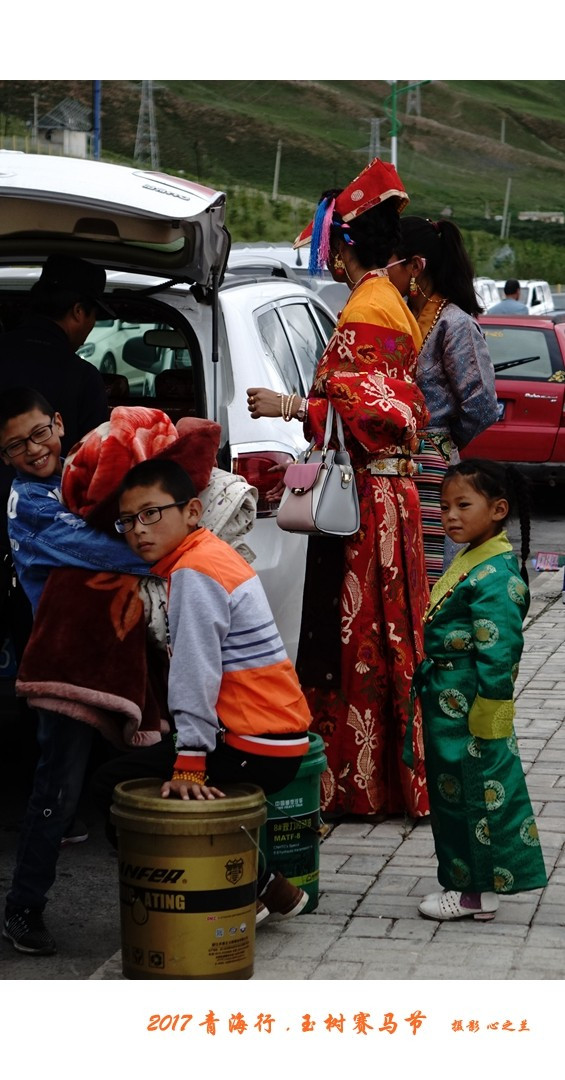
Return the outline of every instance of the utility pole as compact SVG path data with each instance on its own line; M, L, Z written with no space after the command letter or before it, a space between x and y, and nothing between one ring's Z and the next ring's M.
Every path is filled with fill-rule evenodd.
M376 118L372 117L370 121L370 137L368 163L369 163L375 158L381 156L380 133L380 125L382 121L382 118Z
M512 180L509 176L507 182L503 212L501 225L500 238L503 239L507 236L507 223L510 194ZM509 226L509 219L508 221L508 228Z
M153 82L145 79L141 84L141 99L136 138L134 154L134 162L141 164L150 163L152 168L159 168L159 155L157 133L153 97Z
M32 137L32 148L37 154L38 150L38 111L39 93L33 93L33 114Z
M410 92L424 85L430 84L431 80L426 80L408 84L407 86L398 88L396 80L387 80L392 89L390 94L385 100L385 108L390 107L391 128L390 136L391 138L391 163L396 169L397 165L397 135L399 127L397 117L397 97L401 94ZM386 104L390 102L390 106Z
M273 183L272 194L272 201L276 201L278 196L278 189L280 172L280 168L282 149L282 140L278 139L275 166Z
M397 81L391 81L392 92L391 93L391 163L396 169L397 165Z
M421 116L421 110L420 83L416 83L408 92L406 102L406 115L413 113L418 116Z
M100 80L93 80L93 156L95 160L100 160L101 142L101 99L102 85Z

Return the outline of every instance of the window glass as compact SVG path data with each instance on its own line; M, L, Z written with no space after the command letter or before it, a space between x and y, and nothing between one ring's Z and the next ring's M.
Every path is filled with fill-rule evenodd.
M322 326L325 337L327 342L332 335L335 329L335 324L322 309L315 305L315 312Z
M301 381L291 347L278 313L275 309L271 308L261 313L257 318L257 323L261 339L266 352L272 361L280 375L286 391L290 393L302 393Z
M306 391L310 389L313 379L316 365L325 347L325 343L306 304L286 304L282 309L281 314L288 328L289 335L293 345L303 377Z
M103 375L111 396L152 397L156 395L155 379L162 371L191 369L192 363L188 342L167 324L151 322L135 322L119 320L104 319L97 321L85 343L77 350L78 354L96 367ZM127 388L120 379L113 380L117 375L127 379Z
M483 326L485 337L495 369L496 379L529 379L548 380L553 372L549 338L545 331L514 327L503 327ZM517 360L525 360L530 357L534 359L497 371L497 365Z

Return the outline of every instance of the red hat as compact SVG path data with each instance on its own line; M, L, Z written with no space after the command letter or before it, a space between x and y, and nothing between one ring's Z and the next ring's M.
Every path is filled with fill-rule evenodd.
M377 204L389 198L395 198L399 212L408 204L409 198L394 166L376 157L336 198L333 212L338 214L344 222L348 222ZM294 249L310 243L314 226L314 218L294 241Z

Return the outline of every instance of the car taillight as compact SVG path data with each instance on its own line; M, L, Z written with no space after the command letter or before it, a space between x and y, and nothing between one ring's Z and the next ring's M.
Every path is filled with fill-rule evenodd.
M258 516L265 516L275 513L278 508L282 494L282 482L287 466L293 463L294 459L289 453L274 451L258 451L256 452L242 453L233 459L232 469L234 473L244 477L249 483L257 488L259 493L257 509ZM274 492L275 498L268 498L268 492Z

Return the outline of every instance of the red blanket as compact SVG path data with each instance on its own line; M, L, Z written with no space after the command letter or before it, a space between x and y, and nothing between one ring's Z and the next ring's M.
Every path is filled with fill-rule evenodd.
M69 715L95 726L117 747L148 744L159 740L162 732L170 730L166 705L166 653L147 643L143 603L139 596L138 577L76 569L51 570L36 613L33 630L17 674L16 693L28 698L30 705ZM113 523L118 513L117 489L129 467L149 457L167 457L178 461L191 475L198 492L207 487L220 442L221 426L200 418L183 418L177 430L165 413L153 409L121 407L113 410L109 421L93 431L74 447L66 460L61 486L65 503L94 526L114 533Z

